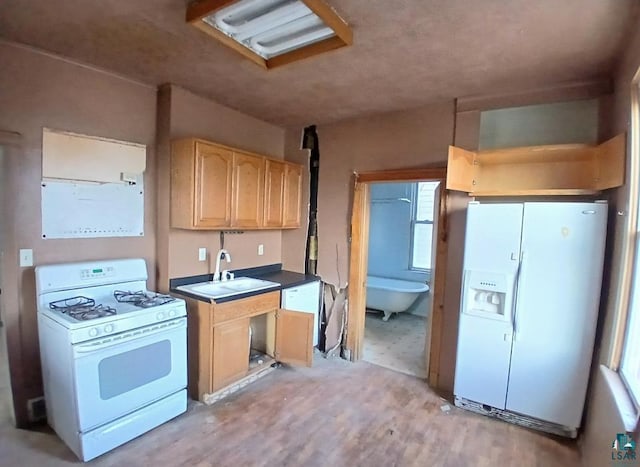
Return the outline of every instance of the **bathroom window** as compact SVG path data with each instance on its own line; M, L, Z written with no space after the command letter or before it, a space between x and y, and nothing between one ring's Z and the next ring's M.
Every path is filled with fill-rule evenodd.
M435 195L439 182L419 182L414 185L412 200L413 212L412 210L411 233L410 269L417 270L430 270L432 262L432 247Z

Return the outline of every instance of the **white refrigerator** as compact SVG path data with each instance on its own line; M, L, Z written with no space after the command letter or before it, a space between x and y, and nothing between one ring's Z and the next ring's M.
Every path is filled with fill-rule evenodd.
M462 291L454 391L456 405L474 411L563 436L575 437L580 426L592 358L595 332L599 306L607 222L607 203L595 202L470 203L467 214Z

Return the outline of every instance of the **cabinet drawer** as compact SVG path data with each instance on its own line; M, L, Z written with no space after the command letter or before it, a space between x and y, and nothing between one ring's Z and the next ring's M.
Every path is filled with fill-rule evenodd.
M213 305L213 325L223 322L253 316L278 309L280 305L280 291L273 291L242 299Z

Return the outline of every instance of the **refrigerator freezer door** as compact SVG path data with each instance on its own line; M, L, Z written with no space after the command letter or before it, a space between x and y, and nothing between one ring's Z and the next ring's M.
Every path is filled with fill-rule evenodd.
M599 203L525 203L522 246L523 256L516 308L514 336L506 408L511 411L570 427L579 427L581 419L592 356L595 330L599 305L606 231L607 205Z
M470 203L468 207L464 256L464 270L495 272L507 274L514 274L517 269L520 249L523 204L478 204Z
M464 272L454 390L454 395L504 410L505 405L511 349L511 325L513 286L501 288L507 292L504 298L506 307L504 319L498 320L489 313L484 316L474 311L473 300L485 301L487 309L494 305L493 286L501 286L496 278L503 277L503 282L512 284L517 272L519 257L523 204L492 204L488 205L470 204L468 210L465 244ZM481 286L486 286L488 292L479 291Z
M455 375L454 394L460 397L501 409L505 408L511 347L511 330L508 323L464 314L460 315L459 334Z

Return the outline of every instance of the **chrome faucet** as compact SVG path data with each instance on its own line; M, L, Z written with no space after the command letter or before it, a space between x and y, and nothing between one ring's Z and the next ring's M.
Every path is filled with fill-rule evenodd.
M213 277L213 281L227 280L227 276L225 273L224 278L221 277L220 268L220 262L223 257L226 259L227 263L231 263L231 257L228 251L224 249L220 249L217 254L216 261L216 266L215 271Z

